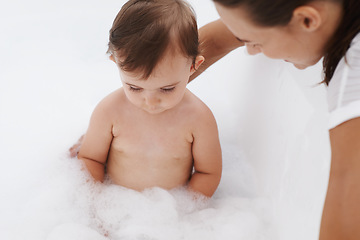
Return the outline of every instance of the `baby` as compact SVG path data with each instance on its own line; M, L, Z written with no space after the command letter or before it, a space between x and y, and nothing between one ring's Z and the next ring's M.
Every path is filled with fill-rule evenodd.
M89 126L77 157L83 161L93 178L98 181L104 181L105 172L113 183L140 191L146 188L155 187L170 189L180 186L186 186L192 191L211 197L219 184L222 170L222 159L217 127L215 119L208 107L186 88L190 77L205 59L199 53L198 31L194 11L184 0L130 0L122 8L116 17L110 32L108 52L111 60L115 62L119 70L123 87L110 94L99 103L92 114Z

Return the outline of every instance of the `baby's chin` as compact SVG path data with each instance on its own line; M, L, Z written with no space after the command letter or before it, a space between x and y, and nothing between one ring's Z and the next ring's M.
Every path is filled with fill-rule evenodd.
M165 111L164 109L143 109L143 110L152 115L160 114L161 113Z
M143 110L149 114L154 115L163 113L167 111L169 109L165 108L154 108L156 109L143 108Z

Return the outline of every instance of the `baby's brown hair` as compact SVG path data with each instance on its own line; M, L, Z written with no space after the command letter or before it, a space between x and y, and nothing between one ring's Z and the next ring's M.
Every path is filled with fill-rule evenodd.
M182 0L129 0L121 9L114 21L109 36L108 52L116 58L120 68L125 71L141 73L144 79L148 78L169 47L173 48L185 56L191 58L194 63L199 53L199 45L198 32L195 14L191 6L186 2Z

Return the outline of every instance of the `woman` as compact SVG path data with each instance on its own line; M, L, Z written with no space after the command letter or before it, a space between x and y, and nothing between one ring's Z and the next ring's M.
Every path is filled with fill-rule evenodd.
M360 221L360 150L360 6L360 0L325 0L319 1L305 0L213 0L221 19L205 26L200 31L200 37L203 42L203 54L207 61L202 65L203 70L235 48L245 45L250 54L262 53L271 58L282 59L293 64L300 69L313 65L323 57L324 83L328 85L328 98L330 114L329 128L332 153L330 177L327 194L323 211L320 233L320 240L345 239L360 239L360 229L358 225Z

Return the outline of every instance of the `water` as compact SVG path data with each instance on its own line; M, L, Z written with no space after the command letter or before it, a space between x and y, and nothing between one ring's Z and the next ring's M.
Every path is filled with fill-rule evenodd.
M59 239L233 239L316 239L326 188L330 158L327 128L326 93L324 87L315 84L321 81L321 64L301 72L281 61L270 60L263 56L247 56L242 49L236 50L217 63L188 86L211 108L218 122L223 151L224 169L222 181L214 197L209 201L195 201L181 188L169 192L156 188L140 193L114 185L101 186L89 184L77 161L66 156L67 150L86 130L90 115L97 102L120 85L117 68L105 56L108 31L116 14L124 1L40 1L28 1L18 0L0 4L0 26L2 30L0 41L0 147L2 170L0 177L1 202L0 207L0 239L54 240ZM217 14L210 0L192 0L200 26L217 18Z

